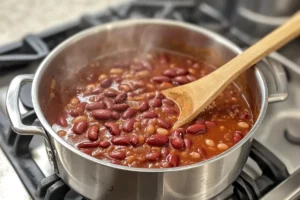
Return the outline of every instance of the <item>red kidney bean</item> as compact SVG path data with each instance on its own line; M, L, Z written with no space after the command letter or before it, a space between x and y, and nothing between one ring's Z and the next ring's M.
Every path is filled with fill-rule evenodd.
M150 111L147 111L145 112L141 115L145 118L157 118L158 116L158 114L154 112Z
M195 78L197 77L195 77L191 75L188 75L186 76L189 81L192 82L198 79Z
M112 109L119 112L122 112L128 109L129 107L129 105L125 103L120 103L122 104L116 104L112 106Z
M160 83L167 82L171 82L171 79L169 77L165 76L158 76L154 77L151 79L153 82Z
M184 138L183 137L183 136L186 132L184 128L178 128L172 132L172 137Z
M170 69L166 69L163 73L163 75L168 76L166 77L172 78L176 76L177 75L175 70L171 68Z
M174 78L173 79L173 83L178 84L185 84L190 82L186 76L178 76Z
M70 111L70 115L73 117L76 117L84 114L84 109L80 107L76 107L76 108Z
M148 144L154 146L163 146L167 144L169 140L168 136L166 135L160 134L156 134L151 136L146 140L147 145Z
M171 128L172 126L173 125L169 122L163 119L159 118L158 117L157 124L161 127L167 129Z
M218 126L217 125L217 123L213 121L205 121L205 123L206 127L210 128Z
M86 106L88 103L87 102L83 102L79 104L78 103L77 107L81 107L84 111L86 107Z
M88 138L93 141L97 140L98 139L99 127L96 125L91 126L88 130Z
M177 75L184 75L188 74L188 70L184 68L174 68L176 72Z
M171 115L175 115L178 114L177 110L171 107L163 107L162 110L164 112Z
M113 111L111 114L111 117L116 120L118 120L120 118L120 114L117 112Z
M234 135L233 136L233 140L236 144L237 143L241 140L242 140L244 136L243 135L241 131L235 131Z
M78 144L77 147L80 148L94 148L98 146L99 145L99 141L94 141L96 142L83 142Z
M104 91L104 95L108 97L115 97L119 94L118 93L115 89L111 88L108 89Z
M110 78L105 78L101 83L100 85L102 86L100 87L107 88L111 85L112 81L112 79Z
M126 153L123 151L113 151L109 153L109 156L114 159L120 160L124 160L126 157Z
M186 138L184 139L185 147L188 149L190 149L192 145L192 141L190 139Z
M104 99L104 95L105 94L101 93L98 95L97 96L95 99L95 101L99 102L100 101Z
M124 102L127 98L127 93L124 91L121 92L121 93L117 95L114 101L116 103L120 103Z
M123 119L127 119L135 116L137 112L137 110L132 108L127 109L123 114L122 117Z
M95 110L91 112L91 114L95 119L102 120L107 120L111 118L112 112L110 110L104 109L97 109L99 110Z
M103 102L105 105L107 109L111 109L112 108L114 104L112 100L108 98L105 98L103 101Z
M244 113L240 115L240 119L248 119L249 118L249 114L248 113Z
M207 156L206 151L204 148L200 147L197 149L197 150L200 155L205 158L206 158L206 154Z
M128 133L133 131L135 121L137 120L134 119L130 119L126 121L123 125L123 131L128 132Z
M160 55L160 62L163 64L170 62L170 58L169 55L165 54L161 54L163 55Z
M87 125L87 121L82 121L75 123L72 129L72 130L75 134L79 134L78 135L83 133L86 129L88 124Z
M162 101L160 99L156 98L154 99L153 99L149 101L149 105L152 107L160 107L162 105Z
M183 139L179 137L171 137L170 140L170 142L173 147L174 148L178 150L180 150L184 149L185 145L185 143Z
M160 153L156 152L150 152L152 153L147 153L145 157L146 157L146 158L149 162L153 162L159 159L160 155Z
M89 111L100 109L103 109L105 106L103 102L94 102L92 103L91 103L86 106L86 110Z
M135 147L139 144L139 138L134 136L133 136L130 141L131 145Z
M206 130L206 126L201 124L195 124L190 126L186 129L186 131L187 133L192 134L201 134L205 133L207 129Z
M66 118L62 117L60 117L58 118L56 123L62 127L67 127L68 125Z
M141 112L142 112L146 111L149 107L148 102L147 101L143 101L139 106L138 110Z
M157 91L155 96L156 98L161 100L165 98L166 98L164 94L163 94L159 91Z
M125 146L130 145L130 137L126 136L117 136L119 137L114 137L111 139L111 143L115 145L121 145Z
M170 154L167 156L167 160L169 164L171 167L175 167L178 166L179 162L179 158L178 155L174 154Z
M167 147L163 147L161 151L161 154L164 156L162 157L167 157L169 154L169 149Z
M110 146L110 142L106 141L101 141L99 144L100 147L103 148L108 148Z
M109 130L111 134L115 136L116 135L120 135L120 131L121 132L118 125L116 123L112 122L105 122L104 124Z
M96 88L92 90L92 94L98 94L102 92L103 92L103 88L99 87L96 87Z
M166 98L162 100L162 103L170 106L174 106L176 104L171 100Z

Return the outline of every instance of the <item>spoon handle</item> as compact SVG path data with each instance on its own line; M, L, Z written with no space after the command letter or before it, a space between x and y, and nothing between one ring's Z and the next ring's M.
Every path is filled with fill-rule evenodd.
M277 50L284 45L295 38L300 34L300 11L299 11L285 23L281 26L272 32L250 47L241 54L234 58L230 61L215 71L209 77L213 80L217 80L221 82L217 85L221 85L220 91L224 89L242 73L247 69L255 64L263 58L272 52Z

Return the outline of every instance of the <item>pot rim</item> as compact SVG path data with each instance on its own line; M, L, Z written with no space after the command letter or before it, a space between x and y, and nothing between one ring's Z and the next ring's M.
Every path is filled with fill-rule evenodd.
M38 94L39 84L41 80L41 77L51 61L55 57L66 47L73 44L77 41L94 34L98 32L109 30L115 28L120 28L132 25L146 24L174 26L193 31L203 35L210 39L222 44L225 47L230 49L235 53L239 54L243 51L231 41L218 34L204 28L183 22L161 19L130 19L128 20L124 20L101 25L87 29L76 34L60 44L45 58L38 68L35 74L32 86L32 96L33 106L38 118L49 136L49 134L58 142L66 148L76 154L90 161L104 166L127 171L152 173L155 172L159 173L168 172L173 172L187 170L199 167L216 161L239 149L243 144L253 136L262 121L267 109L267 97L268 93L266 83L260 70L255 66L255 75L259 84L259 88L261 92L261 102L260 112L256 121L252 128L249 132L241 141L222 153L214 157L204 161L189 165L172 168L162 168L156 169L131 167L114 164L100 160L84 153L74 147L61 138L58 134L56 134L44 116L41 109L38 98Z

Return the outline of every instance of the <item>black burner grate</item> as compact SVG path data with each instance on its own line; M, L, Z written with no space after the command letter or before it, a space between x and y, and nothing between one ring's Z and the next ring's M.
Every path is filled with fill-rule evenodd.
M54 48L64 40L80 31L93 26L116 20L131 18L164 18L183 21L194 24L203 26L227 36L243 47L247 45L235 36L231 34L229 22L224 16L213 7L208 4L196 0L174 1L161 0L159 1L146 1L132 2L115 7L101 12L95 15L86 15L75 21L37 35L28 35L22 41L13 43L0 48L0 74L2 69L9 71L20 67L26 67L40 61ZM0 145L18 174L29 193L34 200L58 200L62 199L66 200L73 199L79 200L85 199L72 190L55 174L45 177L31 156L29 150L29 144L34 136L20 136L13 132L9 127L9 123L7 117L0 112ZM236 181L223 192L213 199L228 199L232 200L241 199L257 199L269 191L277 185L289 175L285 166L280 160L261 144L254 140L252 145L250 157L256 162L263 172L263 173L258 179L254 180L246 173L242 172ZM21 96L21 100L25 107L31 111L23 116L23 123L28 124L37 123L35 114L32 109L32 105L30 91L31 85L26 85L22 87Z

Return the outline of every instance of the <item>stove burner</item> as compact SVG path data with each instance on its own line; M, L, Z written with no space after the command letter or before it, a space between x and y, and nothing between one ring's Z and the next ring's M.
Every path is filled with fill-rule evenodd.
M31 95L31 88L32 84L30 83L28 83L23 85L20 91L20 99L22 103L27 109L32 110L33 108L32 100Z

